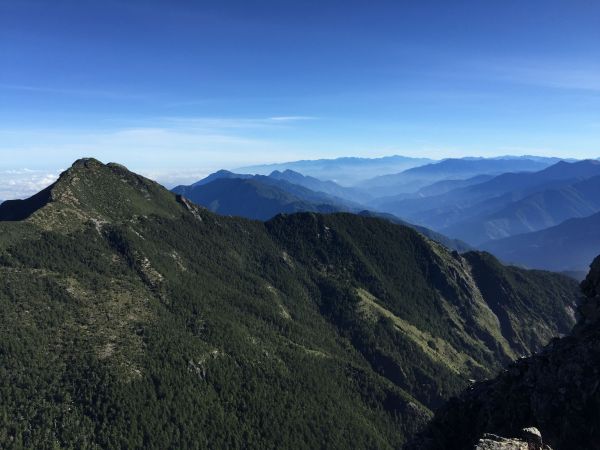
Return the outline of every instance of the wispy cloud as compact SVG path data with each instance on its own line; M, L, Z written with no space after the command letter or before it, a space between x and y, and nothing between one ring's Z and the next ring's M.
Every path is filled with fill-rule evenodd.
M577 90L596 92L600 92L600 66L583 65L574 63L570 64L564 63L540 61L510 60L503 61L489 61L474 64L475 72L487 78L514 83L560 89Z
M190 117L186 116L182 117L167 117L164 119L172 124L192 126L196 128L208 130L223 129L243 129L254 128L279 127L291 124L295 122L300 122L312 120L316 120L319 118L312 116L298 116L277 116L262 118L226 117Z
M212 130L194 132L194 131L157 127L148 127L146 128L133 128L120 130L103 134L98 134L90 135L91 141L101 145L111 145L122 146L131 145L147 147L160 147L178 149L184 149L192 147L199 148L206 146L225 144L234 145L255 145L262 142L259 140L231 134L225 134Z
M301 121L312 120L316 120L319 118L312 116L277 116L269 118L270 121L277 122L292 122Z
M53 87L28 85L8 84L0 84L0 90L28 92L35 93L42 93L72 96L96 97L119 100L132 100L136 99L140 100L148 98L148 95L105 90L87 89L80 89Z

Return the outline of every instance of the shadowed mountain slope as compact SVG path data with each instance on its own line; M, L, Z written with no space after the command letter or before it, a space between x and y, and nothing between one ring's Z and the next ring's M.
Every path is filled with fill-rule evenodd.
M585 270L600 251L600 212L588 217L568 220L556 226L530 233L526 233L484 243L481 247L493 253L503 260L512 263L521 265L526 267L558 271L578 271Z
M520 360L512 365L495 379L476 384L442 408L428 427L408 448L423 450L460 450L471 448L485 432L506 436L518 436L522 427L535 427L540 430L545 442L556 450L585 449L595 450L600 448L600 429L598 425L600 414L600 391L598 387L600 358L600 256L594 262L582 288L587 298L581 305L579 322L568 337L553 340L543 351L533 357Z
M451 239L441 234L427 228L411 224L391 214L381 213L365 210L358 212L359 215L367 217L375 217L385 219L393 223L409 227L417 231L426 237L441 244L448 249L455 250L462 253L474 249L464 242L457 239Z
M183 195L199 205L203 206L218 214L239 216L259 220L267 220L280 213L290 213L302 211L323 212L346 211L350 210L350 206L346 205L343 200L334 198L323 193L317 193L301 186L295 185L283 180L272 180L267 177L259 176L247 179L243 178L219 178L204 184L193 185L189 187L182 186L175 188L173 192Z
M28 217L50 200L51 194L51 187L48 187L31 197L25 200L10 200L4 202L0 201L0 220L22 220Z

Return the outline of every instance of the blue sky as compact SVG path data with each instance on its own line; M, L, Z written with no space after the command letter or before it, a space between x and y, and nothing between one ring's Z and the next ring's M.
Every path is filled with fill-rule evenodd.
M80 156L95 156L104 161L117 161L167 184L192 180L221 167L232 168L253 163L348 155L368 157L395 154L438 158L469 155L540 154L579 158L600 156L600 4L596 0L413 1L279 1L35 0L0 0L0 198L22 195L38 188Z

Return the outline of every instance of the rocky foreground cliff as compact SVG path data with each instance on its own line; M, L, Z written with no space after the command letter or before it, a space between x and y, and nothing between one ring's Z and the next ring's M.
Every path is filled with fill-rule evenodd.
M591 450L600 449L600 256L594 262L586 279L582 284L582 289L586 297L579 309L580 315L579 322L568 337L553 340L542 352L530 358L524 358L513 364L496 379L476 384L458 398L452 400L438 412L426 430L405 448L427 450L455 450L471 449L486 432L507 437L520 436L522 427L537 427L544 437L544 441L555 450L584 449Z

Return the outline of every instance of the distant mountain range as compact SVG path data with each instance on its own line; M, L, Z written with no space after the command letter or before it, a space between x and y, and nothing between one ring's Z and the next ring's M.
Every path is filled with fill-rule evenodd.
M502 239L487 242L481 245L482 248L491 252L506 262L522 265L526 267L557 271L586 271L596 255L600 254L600 212L588 217L571 219L567 220L556 226L534 232L521 234Z
M600 211L600 175L585 180L561 186L540 187L540 190L510 203L491 213L473 217L467 220L446 228L445 231L451 235L464 239L467 235L472 243L481 242L491 239L497 239L538 230L554 226L568 219L585 217Z
M293 185L287 186L282 181L275 183L271 180L267 181L266 177L260 176L252 179L236 178L227 178L217 179L208 183L186 188L181 186L174 188L173 192L180 194L211 211L219 214L243 217L259 220L267 220L280 213L291 213L303 211L312 212L323 212L348 211L349 208L324 194L316 197L313 192L300 186L294 186L294 194L288 190Z
M179 188L202 186L208 184L213 181L223 179L248 179L253 178L253 175L246 174L240 173L236 173L226 170L219 170L196 182L188 186L181 185L176 187L175 189L181 189Z
M495 175L485 174L483 175L478 175L465 179L453 179L438 181L421 188L413 195L407 195L407 198L421 198L444 194L453 190L479 184L494 178Z
M414 158L396 155L378 158L365 158L345 157L333 159L305 160L273 164L248 166L237 169L237 172L266 175L276 171L292 170L303 174L325 180L331 180L345 186L352 186L362 180L384 174L397 173L407 169L430 163L434 160L426 158Z
M308 176L288 169L282 172L280 171L274 171L269 174L269 178L286 181L290 183L299 185L318 192L322 192L336 197L358 202L366 202L372 200L372 195L354 188L344 187L330 180L321 180L317 178Z
M421 188L434 183L445 180L462 180L483 175L497 175L509 172L531 172L541 170L561 160L554 158L541 158L531 159L523 157L507 158L472 158L448 159L412 168L396 174L379 176L362 182L356 186L376 196L387 196L415 192Z
M355 204L348 200L334 196L322 191L315 191L303 185L309 185L332 191L341 191L345 189L331 182L325 182L290 171L282 172L273 172L270 176L239 174L221 170L189 186L177 186L171 191L183 195L194 202L216 213L227 215L233 215L260 220L267 220L280 213L290 213L302 211L315 212L326 212L358 210L363 209L361 205ZM287 180L294 179L295 183Z
M267 176L242 174L219 171L190 186L180 186L172 190L217 213L266 220L280 213L309 212L350 212L382 218L413 227L426 236L452 249L463 251L478 246L493 253L505 261L529 267L561 271L583 271L600 248L594 246L594 239L587 235L582 241L578 237L579 229L572 222L562 223L574 218L585 218L600 211L600 162L595 159L575 162L561 161L536 172L512 172L499 175L482 174L469 178L437 181L421 188L415 194L401 194L393 198L373 199L358 189L343 187L332 181L325 181L290 170L274 171ZM481 163L483 168L502 167L507 164L506 160L465 160L469 167ZM450 169L433 168L434 164L407 172L431 171L446 174L451 169L464 167L461 162L446 163ZM572 256L561 258L552 245L562 233L563 241L574 249L571 253L566 248L559 251ZM508 161L511 164L546 164L549 160L522 158ZM592 246L590 251L581 251L579 241Z
M412 227L426 236L454 250L465 251L472 248L460 240L446 238L441 234L421 226L415 226L390 214L370 211L363 205L330 194L355 196L354 189L342 187L331 181L323 181L288 170L283 172L275 171L268 176L239 174L221 170L189 186L178 186L171 191L184 196L195 203L216 213L260 220L267 220L278 214L301 212L318 212L322 213L341 212L353 212L366 216L383 218L392 222ZM305 186L309 186L320 191L313 190Z
M410 221L459 238L475 245L494 238L504 237L516 232L532 230L528 227L543 227L545 223L552 225L561 220L567 218L570 213L585 214L593 211L597 204L594 198L596 180L582 181L600 175L600 162L595 160L587 160L572 163L560 162L540 171L532 173L506 173L483 182L451 190L442 194L422 198L382 198L374 201L374 205L378 210L386 211ZM536 211L538 218L534 219Z

